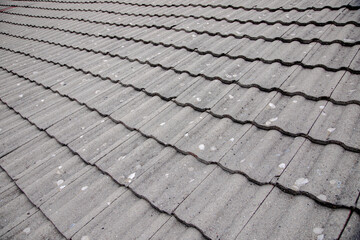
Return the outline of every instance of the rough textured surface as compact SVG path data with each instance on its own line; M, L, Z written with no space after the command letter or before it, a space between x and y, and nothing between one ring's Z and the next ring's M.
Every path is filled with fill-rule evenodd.
M0 239L13 239L168 239L359 239L360 128L359 39L360 6L357 0L325 1L238 1L203 0L179 1L173 0L71 1L19 1L5 0L0 5Z

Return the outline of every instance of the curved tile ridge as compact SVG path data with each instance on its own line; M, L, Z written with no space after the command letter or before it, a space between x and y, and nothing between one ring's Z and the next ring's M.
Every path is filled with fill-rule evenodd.
M269 130L274 130L278 131L287 136L294 137L303 137L309 140L314 143L322 145L335 144L340 146L346 150L353 152L359 153L360 149L346 144L340 141L336 140L322 140L312 137L305 133L292 133L281 128L277 126L268 126L260 124L254 121L247 120L245 121L236 119L228 114L221 115L214 113L209 109L202 109L195 106L189 103L181 103L173 99L176 97L165 97L158 93L153 93L149 92L142 88L139 88L131 84L124 84L120 82L120 84L126 87L130 86L137 91L141 91L145 93L150 96L158 96L162 99L166 101L172 101L180 106L189 106L197 111L206 112L210 113L214 117L222 119L223 118L227 118L231 120L236 123L244 124L248 123L253 125L260 129ZM1 49L15 53L18 53L39 60L57 65L62 66L91 75L95 77L99 77L104 80L107 79L116 82L116 81L108 77L103 77L99 74L95 74L89 71L85 71L85 70L50 60L35 56L31 54L2 47L0 49ZM100 51L96 51L87 49L75 48L71 48L77 50L91 52L98 54L108 55L112 57L118 57L121 59L125 59L131 62L136 61L142 64L145 62L138 60L132 60L127 57L123 58L118 56L114 54L105 54ZM172 68L164 68L166 71ZM54 44L60 46L60 44ZM151 64L148 65L152 66Z
M210 240L211 238L206 235L203 230L194 225L183 220L174 213L170 213L166 211L161 209L157 206L152 203L149 199L142 195L138 193L129 186L121 183L108 173L104 171L96 165L88 162L83 159L78 153L74 151L66 144L62 142L55 137L50 134L45 130L43 130L30 120L26 117L22 115L22 114L0 98L0 102L7 106L10 109L20 116L20 117L28 122L32 125L36 127L39 131L44 132L45 132L47 136L51 138L56 140L56 142L62 146L66 147L70 152L80 158L86 165L91 166L97 169L98 171L107 176L120 186L121 186L127 189L132 192L135 196L146 201L153 208L157 211L174 217L181 223L187 227L191 227L194 228L199 231L204 238ZM84 105L84 104L79 103L79 104ZM73 101L75 100L70 100Z
M246 84L236 80L228 80L222 79L218 77L212 77L202 74L198 74L192 73L186 70L179 70L175 68L162 66L161 64L153 63L135 58L129 58L128 56L124 56L107 52L98 51L90 49L82 48L50 41L39 39L26 37L3 32L0 32L0 34L12 37L50 44L73 49L76 50L91 52L104 55L105 56L118 57L121 59L125 59L131 62L135 61L140 63L149 65L153 67L159 67L165 70L170 70L176 73L180 74L185 73L193 77L202 77L210 81L218 80L227 85L234 84L238 85L243 88L250 88L254 87L264 92L270 92L275 91L280 93L286 96L301 96L309 100L314 101L318 101L325 100L331 102L336 105L348 105L353 104L360 105L360 101L356 100L340 101L333 98L329 96L322 96L318 97L306 94L306 93L297 91L293 92L284 90L279 87L274 87L270 88L264 87L258 84ZM120 40L132 41L137 42L141 42L145 44L161 45L167 47L173 47L176 49L182 49L182 47L177 47L172 44L164 44L152 43L151 41L147 41L124 37L111 36L105 35L98 35L86 33L67 30L63 30L51 27L38 27L33 25L25 24L15 24L13 25L28 26L36 28L49 29L72 33L85 36L89 36L99 38L114 38ZM184 47L185 50L192 51L188 48ZM213 56L218 57L217 54L210 54ZM195 53L200 51L194 50ZM209 53L204 53L200 55L208 54Z
M114 11L105 10L85 9L56 8L45 7L33 6L27 6L8 4L0 4L0 6L14 7L23 8L38 9L56 11L63 11L86 12L95 12L120 15L125 16L155 17L167 17L182 18L189 19L187 18L210 20L219 21L217 22L224 21L230 23L234 23L234 22L242 24L251 23L256 25L264 23L268 25L272 25L279 24L286 26L292 25L305 26L309 25L322 26L329 25L331 24L337 26L345 26L351 24L356 25L354 26L360 27L360 23L355 21L339 22L334 20L330 21L322 22L315 21L313 20L305 22L296 21L294 20L290 21L274 20L276 21L258 20L254 20L250 19L246 20L234 19L220 18L212 16L195 15L191 14L190 15L178 14L166 14L134 13L130 13Z
M296 196L304 196L309 198L313 200L318 204L327 207L337 209L348 209L360 213L360 209L355 206L351 206L336 204L319 199L319 198L311 193L301 190L296 191L292 189L286 187L277 182L260 182L254 179L249 176L244 172L240 171L235 171L228 168L218 162L211 162L201 158L195 154L191 152L184 151L180 149L174 145L164 142L151 135L146 134L136 128L132 127L121 121L116 120L107 114L101 113L96 109L89 106L87 104L65 94L60 93L58 90L54 90L40 83L34 81L28 78L8 70L2 67L0 67L4 71L31 82L48 90L55 94L59 94L59 95L77 103L82 106L84 106L90 110L95 112L101 116L106 117L116 124L121 124L127 129L131 131L135 131L142 135L143 137L154 140L161 145L165 147L169 147L175 149L179 153L184 155L188 155L194 157L198 161L206 165L213 165L217 166L225 172L229 174L238 174L243 176L250 182L260 186L270 185L275 187L287 194L290 194ZM177 219L182 223L189 227L193 227L200 231L203 235L203 231L196 226L188 223L181 219L174 213L169 213L160 209L144 196L141 195L135 192L132 188L127 186L120 183L109 174L101 169L99 169L102 173L108 175L116 182L120 185L126 187L133 192L136 196L145 200L149 202L154 208L160 212L168 214L173 216ZM45 130L43 130L34 123L29 119L22 115L21 113L10 106L0 98L0 102L2 102L19 115L33 125L38 129L45 132L48 136L55 139L59 144L67 147L74 154L81 158L85 163L89 165L98 167L93 163L89 163L82 158L79 154L68 147L67 144L63 143L57 139ZM92 77L98 77L97 75ZM208 237L205 234L204 237Z
M193 3L187 4L157 4L135 3L124 2L104 1L67 1L45 0L33 0L29 2L44 2L59 3L82 4L117 4L122 5L139 6L162 7L199 7L206 8L206 7L227 9L225 8L238 9L250 10L261 11L265 10L272 11L276 11L280 10L286 12L295 10L296 11L303 12L309 10L320 11L324 9L337 10L344 8L350 9L352 10L356 10L360 8L360 6L354 6L349 4L336 7L329 6L317 7L313 7L299 8L295 7L289 8L273 8L263 7L265 8L257 7L248 7L228 5L223 5L219 4L215 5L210 4L206 5L202 4L191 4ZM13 0L15 1L24 2L28 2L28 0Z
M298 38L300 37L286 38L278 37L270 38L262 35L258 36L253 36L245 34L241 35L237 35L232 33L226 34L219 32L214 32L194 30L194 29L190 30L185 28L177 28L175 25L170 27L165 25L153 25L131 24L117 23L97 21L76 18L60 17L43 16L26 14L10 12L0 12L5 14L22 16L29 17L40 18L57 19L78 21L99 24L116 26L127 27L150 28L155 28L159 29L172 30L178 32L194 33L199 34L206 34L210 36L219 36L223 38L232 37L239 39L259 40L260 39L264 40L268 42L279 41L286 43L297 42L307 44L314 42L323 45L329 45L337 43L343 46L355 46L360 44L360 40L356 41L349 41L339 40L325 41L318 38L306 39ZM148 17L152 17L151 15L147 14L138 15L128 14L119 14L122 15L135 16ZM165 17L173 17L171 16L164 16ZM260 23L252 23L255 24L262 24ZM155 17L162 17L160 15ZM244 23L249 22L245 21Z
M51 219L47 217L39 207L32 201L30 199L23 190L24 189L21 189L17 182L10 176L2 166L0 166L0 170L3 172L5 172L6 176L13 182L16 187L26 198L31 204L33 208L36 208L38 212L42 213L42 214L46 220L50 222L53 226L55 230L56 231L57 231L59 235L63 237L63 239L66 239L65 235L61 232ZM17 225L13 227L16 228L14 227L19 226ZM13 230L12 228L10 231ZM8 107L6 104L5 105ZM19 225L21 224L20 222ZM5 233L3 236L4 237Z
M327 71L335 72L344 70L354 74L360 74L360 70L353 69L349 67L344 66L336 68L330 67L323 64L318 64L312 65L303 63L302 61L288 62L281 59L274 59L270 60L259 57L253 58L248 57L243 55L233 56L224 53L220 54L216 54L208 51L204 52L199 51L195 49L187 49L183 47L176 46L171 44L170 46L175 46L175 48L183 48L187 50L187 51L196 52L201 55L210 54L216 57L224 56L233 59L237 58L242 59L249 62L261 61L261 62L269 64L274 63L279 63L285 66L300 66L309 69L313 69L317 67L322 68ZM51 19L73 20L75 21L92 23L106 25L117 26L136 27L143 28L141 27L152 28L156 28L158 29L163 28L167 30L173 30L177 31L174 27L161 26L155 25L148 26L148 25L126 24L108 23L104 23L100 21L94 21L90 20L73 18L59 17L41 16L37 16L25 14L19 14L4 12L0 12L4 14L17 15L21 16L38 18ZM191 31L199 34L203 34L205 33L211 36L214 34L206 32L195 31ZM113 38L116 36L101 35L97 36L103 36ZM70 31L68 32L81 34L81 33L74 31ZM48 29L57 29L52 27ZM184 30L177 29L182 32ZM159 43L157 43L151 43L155 45Z

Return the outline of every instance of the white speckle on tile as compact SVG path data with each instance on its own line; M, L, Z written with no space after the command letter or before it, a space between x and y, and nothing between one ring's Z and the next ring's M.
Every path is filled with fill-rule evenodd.
M62 169L62 168L61 164L59 167L58 165L58 169Z
M337 180L333 179L334 180L330 180L330 184L334 185L335 183L336 185Z
M335 128L328 128L327 131L331 133L335 131L337 129Z
M291 102L296 103L297 103L297 100L294 100Z
M323 240L324 238L324 234L319 235L317 236L317 240Z
M194 181L194 179L192 179L188 182L190 183Z
M85 129L84 125L82 128L81 126L81 130L84 130Z
M201 98L197 97L196 99L199 103L201 100Z
M306 185L309 181L307 178L300 178L296 180L295 183L296 186L299 187Z
M205 149L205 145L203 144L201 144L198 146L200 150L204 150Z
M266 121L265 125L267 126L271 125L271 122L270 121Z
M187 133L183 136L188 137L190 135Z
M275 104L271 103L268 104L270 108L275 109L276 108Z
M121 155L118 159L118 161L122 160L126 158L126 155L122 156Z
M280 165L279 163L279 168L284 169L285 169L286 165L285 163L281 163Z
M229 94L228 97L229 95L229 99L233 99L235 97Z
M81 189L81 191L85 191L88 187L89 186L83 186Z
M166 124L167 123L164 122L160 123L160 126L162 126Z
M168 178L169 176L168 172L167 174L166 172L165 177Z
M64 183L64 180L61 179L57 181L57 185L59 186Z
M83 236L82 235L81 240L89 240L91 239L87 236Z
M246 162L245 161L246 159L245 158L241 160L240 163Z
M346 38L342 40L347 43L352 43L356 41L354 39L350 39Z
M61 186L60 185L60 189L61 189L65 188L65 185Z
M42 102L43 102L46 100L44 99L39 100Z
M321 194L317 196L317 198L323 201L326 201L327 199L327 197L325 195Z
M325 106L322 105L318 107L321 109L324 109Z
M278 117L273 118L269 119L270 122L273 122L278 120Z
M231 138L230 141L233 142L234 140L234 138Z
M23 96L23 94L21 94L20 93L19 98L22 98Z
M81 138L79 139L83 138L83 136L82 134L79 138Z
M22 83L18 83L17 86L20 86L21 84Z
M131 180L135 177L136 173L133 173L129 175L128 178L129 179Z
M101 123L104 123L105 121L105 119L103 119L102 118Z
M321 113L322 116L326 116L327 114L324 112Z
M99 94L100 92L100 90L96 90L95 93L95 94Z
M28 227L23 230L23 231L25 234L29 234L31 230L30 227Z
M212 151L216 151L218 149L214 146L211 146L210 150Z

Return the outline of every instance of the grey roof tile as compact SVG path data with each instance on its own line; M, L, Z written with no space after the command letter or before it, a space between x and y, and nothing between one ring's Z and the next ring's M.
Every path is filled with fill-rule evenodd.
M257 88L252 88L246 89L234 84L229 86L232 87L230 91L215 104L212 108L212 112L219 115L223 115L230 116L238 120L245 121L252 121L264 108L276 94L275 91L268 93L261 91Z
M59 193L55 195L43 204L40 208L44 213L57 227L67 238L71 237L97 215L108 207L108 203L113 201L126 191L126 189L118 186L107 176L105 176L94 169L87 169L89 170L75 180L71 182L64 181L64 186ZM91 198L91 202L87 200Z
M206 113L202 113L193 109L189 107L180 107L174 103L170 102L166 104L166 108L162 111L140 128L140 130L146 134L151 135L163 142L173 144L181 138L189 131L207 115Z
M332 25L318 26L312 25L314 24L310 24L308 25L302 26L296 25L292 26L289 30L282 35L282 38L288 40L296 38L302 39L308 41L315 39L329 40L329 41L333 40L337 40L339 39L337 34L333 34L333 38L322 38L327 35L324 33L330 29L331 29ZM339 31L337 30L339 29L334 29L335 32Z
M99 168L108 173L118 182L125 185L129 185L132 181L140 176L160 158L159 154L164 147L152 139L148 139L142 136L138 133L137 133L130 136L122 143L106 155L99 160L96 164Z
M348 68L355 55L358 52L359 48L358 46L350 47L345 47L340 45L336 43L329 46L325 45L320 45L318 42L309 52L303 61L303 63L311 65L324 65L328 67L337 69L343 67ZM354 68L355 71L360 69Z
M191 228L185 227L181 224L173 217L172 217L149 239L154 240L158 240L167 239L165 238L177 240L184 239L182 240L188 239L199 240L204 238L200 233L193 228Z
M335 145L328 145L324 146L311 143L307 139L280 177L278 182L285 187L290 188L296 191L305 191L310 193L314 196L321 200L340 205L350 206L354 206L359 193L358 190L360 186L359 154L350 152L345 150L339 146ZM300 184L301 179L305 179L304 184Z
M349 210L341 209L337 210L320 206L311 200L303 196L293 196L281 192L275 188L271 192L242 231L240 233L237 237L237 239L251 239L256 237L256 239L267 239L271 238L284 239L291 239L295 238L302 239L336 239L339 235L349 214Z
M354 104L346 105L347 106L335 105L329 101L325 107L322 111L322 113L315 123L309 134L318 139L325 140L332 140L339 141L355 148L360 147L360 106Z
M259 129L254 126L252 126L248 132L234 144L228 152L221 158L220 162L223 166L232 171L236 171L244 173L257 181L262 183L269 182L276 176L280 176L286 167L290 163L305 139L303 138L294 138L283 135L277 131L267 131Z
M265 56L263 56L264 59L269 60L281 60L284 62L290 62L290 63L302 61L305 57L311 50L316 44L315 43L303 44L300 43L295 41L290 43L286 43L279 41L275 41L272 46L265 50Z
M213 239L234 239L245 225L273 187L271 186L264 186L260 187L253 184L249 183L245 177L235 174L229 174L217 167L204 181L200 186L194 190L175 211L176 215L180 217L186 221L199 227L203 230L206 235Z
M148 239L157 232L158 229L169 219L168 215L160 213L153 209L145 200L136 198L134 194L129 191L122 192L124 193L116 199L111 200L110 205L76 234L73 239L80 239L86 236L90 239L109 238L120 237L124 239Z
M340 238L342 240L348 239L349 240L355 240L360 238L360 230L359 232L360 226L359 227L360 222L360 218L359 214L353 213L350 218L350 219L345 228Z
M360 101L360 84L359 77L360 76L346 72L344 76L342 78L339 83L336 87L332 95L333 98L339 101L351 101L353 100Z
M56 229L52 223L39 211L30 216L25 220L1 237L5 240L8 239L43 239L50 238L54 240L60 240L65 239Z
M117 125L108 119L102 119L98 124L69 144L68 147L79 154L84 160L90 163L94 163L113 149L125 140L131 135L135 132L131 132L123 126L121 124Z
M250 129L251 125L247 124L244 125L235 123L230 120L225 118L220 120L211 116L212 115L201 116L203 119L190 130L186 132L187 134L183 135L181 139L174 145L184 151L191 152L197 156L210 162L218 162L221 157L225 155L236 142Z
M144 93L140 93L136 95L135 94L134 98L130 99L122 104L123 105L110 115L114 119L125 123L132 127L138 128L142 126L151 119L168 106L169 105L158 96L150 97Z
M158 155L160 156L156 162L146 171L140 176L135 179L130 185L135 191L144 196L157 206L169 213L173 212L202 182L214 169L215 165L205 165L197 160L192 156L185 156L176 152L177 151L171 148L166 148ZM136 170L133 174L137 174Z
M14 151L10 153L6 156L2 157L0 161L1 166L5 169L9 176L17 180L19 175L20 174L27 169L36 164L37 160L47 157L51 153L53 153L58 147L58 143L54 140L49 140L45 133L38 133L37 136L32 139L26 143L22 145ZM18 131L22 131L24 130L18 127ZM24 132L21 133L24 134Z
M201 78L191 86L185 91L176 98L177 101L185 103L189 103L195 106L203 109L206 108L212 108L219 100L224 98L224 97L235 85L226 85L218 80L209 81Z
M241 77L239 78L238 82L244 84L256 84L265 88L279 87L298 66L290 66L292 67L282 65L279 63L266 64L261 62L255 62L256 64L248 71Z
M358 51L355 56L352 60L350 66L348 66L352 69L359 70L360 68L360 50L359 50L360 48L358 48Z
M282 85L281 88L286 91L291 92L305 93L305 94L316 97L326 96L330 96L341 79L346 71L330 72L325 70L321 68L305 69L299 66Z
M288 97L277 93L268 105L264 109L256 118L255 121L261 124L268 126L275 126L279 127L285 131L293 133L306 133L308 132L326 104L326 101L311 101L299 96Z
M324 33L320 38L320 39L324 41L328 41L341 40L342 41L351 43L352 42L358 41L360 34L358 30L358 27L356 27L352 24L348 24L344 26L340 26L330 25Z

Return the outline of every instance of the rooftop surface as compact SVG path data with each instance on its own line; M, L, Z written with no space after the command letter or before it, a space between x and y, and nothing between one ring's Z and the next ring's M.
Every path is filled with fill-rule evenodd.
M315 239L360 239L360 2L356 0L286 0L264 1L242 0L213 1L197 0L180 1L162 0L16 1L0 0L0 239L75 239L84 240L107 239L219 239L223 240L258 239Z

